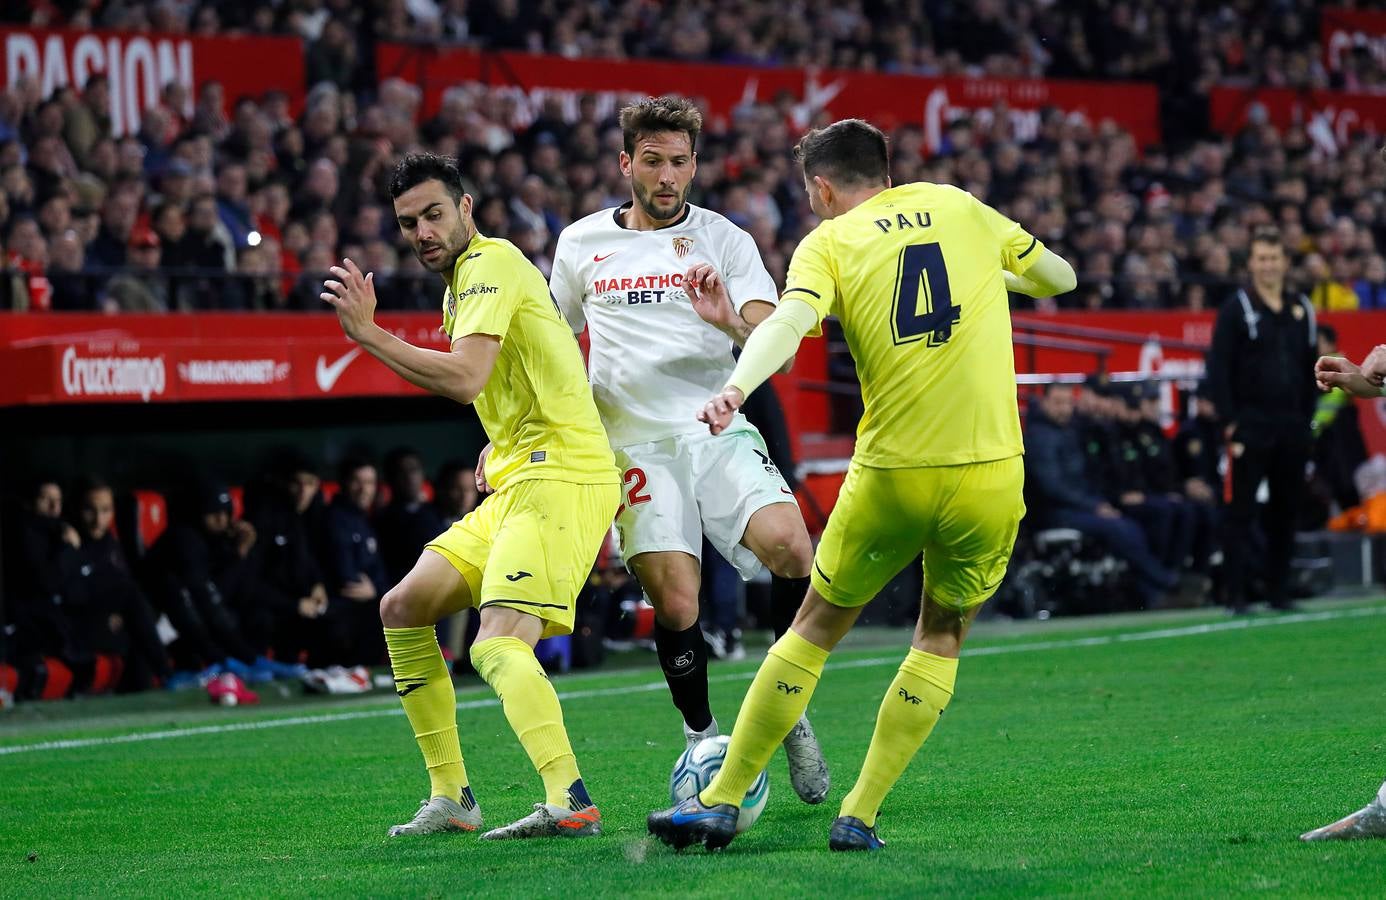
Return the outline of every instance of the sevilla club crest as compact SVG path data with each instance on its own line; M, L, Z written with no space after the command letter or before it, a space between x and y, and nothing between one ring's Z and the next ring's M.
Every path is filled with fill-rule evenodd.
M679 236L681 237L672 237L673 248L677 257L681 259L686 258L692 250L694 242L692 238Z

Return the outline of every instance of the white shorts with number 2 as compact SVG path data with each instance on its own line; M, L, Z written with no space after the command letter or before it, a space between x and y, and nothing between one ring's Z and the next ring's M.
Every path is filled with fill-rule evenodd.
M760 433L750 427L716 436L694 433L614 449L614 454L623 477L622 502L615 517L624 560L644 552L681 551L701 560L702 536L749 581L762 567L754 554L740 543L754 512L770 504L798 502L769 456Z

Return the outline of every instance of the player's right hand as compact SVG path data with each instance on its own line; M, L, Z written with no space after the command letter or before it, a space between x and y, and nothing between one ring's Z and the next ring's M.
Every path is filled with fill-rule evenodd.
M1375 374L1375 381L1370 374L1344 358L1333 356L1323 356L1315 363L1315 377L1318 387L1324 391L1340 388L1359 397L1372 397L1380 394L1383 378L1382 374ZM1386 374L1386 350L1378 346L1367 359L1374 362Z
M494 491L486 477L485 466L493 445L489 441L480 452L474 475L476 489L481 494L488 494Z
M708 424L710 433L714 435L720 434L731 422L735 414L744 402L744 397L740 390L734 387L728 387L710 399L696 417L698 421Z

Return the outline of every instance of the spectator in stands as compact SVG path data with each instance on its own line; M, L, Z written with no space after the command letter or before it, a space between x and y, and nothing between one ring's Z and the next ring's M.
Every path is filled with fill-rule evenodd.
M448 526L459 521L479 504L479 494L475 478L475 466L459 460L448 460L441 465L434 480L434 504L444 525Z
M138 691L169 682L172 673L167 652L156 628L156 616L133 574L120 543L111 529L114 518L114 493L102 480L91 478L79 487L80 574L85 581L90 604L83 614L82 628L90 636L91 646L97 652L113 653L123 658L125 666L120 690Z
M134 312L151 313L166 312L169 308L168 285L159 273L161 244L158 234L148 226L138 226L131 232L128 256L131 268L108 281L102 307L106 312Z
M1312 286L1308 294L1315 308L1320 311L1350 311L1358 308L1358 297L1350 285L1339 280L1335 275L1328 261L1320 253L1311 253L1306 257L1305 264L1306 273L1311 280Z
M1174 553L1176 566L1209 576L1219 539L1219 517L1211 490L1200 484L1191 495L1181 475L1173 441L1169 438L1163 425L1160 391L1154 384L1145 384L1139 395L1139 422L1135 427L1136 446L1141 455L1144 482L1148 490L1171 505L1176 511L1176 528L1185 530L1185 535L1176 534Z
M1275 609L1290 609L1289 568L1293 548L1295 521L1311 446L1310 424L1317 396L1312 373L1317 351L1313 310L1308 298L1286 290L1285 279L1288 262L1279 231L1263 228L1251 239L1250 282L1227 300L1219 313L1207 362L1213 399L1228 441L1231 490L1224 543L1229 607L1236 613L1246 612L1250 599L1247 592L1254 523L1261 517L1256 495L1264 479L1271 492L1263 523L1266 535L1266 601Z
M1183 422L1174 440L1174 453L1178 475L1183 480L1185 495L1196 502L1217 505L1222 495L1223 478L1220 468L1223 458L1223 434L1211 397L1211 385L1205 380L1198 383L1194 398L1194 415Z
M1368 457L1360 427L1356 403L1348 393L1339 387L1318 395L1312 420L1314 479L1340 511L1356 506L1362 501L1356 487L1355 473ZM1317 356L1344 357L1338 346L1338 331L1329 324L1318 324Z
M373 465L358 458L344 460L339 469L340 492L330 505L327 518L328 538L328 558L324 567L327 574L332 615L342 621L349 638L349 650L343 664L374 664L380 660L385 648L378 613L379 600L392 585L385 567L376 533L370 519L377 495L377 471Z
M1074 406L1072 386L1055 383L1047 386L1040 402L1027 407L1025 434L1028 506L1040 527L1073 528L1101 543L1108 551L1130 563L1142 604L1146 609L1166 606L1166 597L1177 588L1180 579L1151 553L1143 530L1134 521L1126 517L1095 490L1085 470L1085 458L1073 420Z
M138 183L122 182L111 189L102 209L100 231L89 247L87 253L88 262L94 266L107 269L113 269L126 265L128 258L128 249L139 212L140 190Z
M1376 252L1368 257L1363 269L1363 276L1355 282L1354 289L1358 297L1358 308L1363 310L1386 309L1386 258Z
M417 561L425 546L445 530L446 524L435 506L429 503L425 491L424 469L421 457L413 448L399 447L390 451L384 459L384 478L390 492L390 500L375 516L374 526L380 537L380 551L391 585L400 582Z

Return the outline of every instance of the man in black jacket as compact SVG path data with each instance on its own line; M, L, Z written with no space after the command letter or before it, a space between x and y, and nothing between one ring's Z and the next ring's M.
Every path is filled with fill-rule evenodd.
M378 610L380 598L391 586L375 531L369 518L377 495L377 471L373 465L358 459L348 459L340 467L340 492L328 509L328 557L326 564L331 597L329 615L349 633L349 646L343 663L372 665L379 662L385 651Z
M114 516L114 497L110 487L98 479L88 479L78 489L80 546L77 552L81 563L79 572L86 584L89 603L81 617L82 627L95 651L119 654L125 660L125 671L119 686L122 691L144 690L154 686L155 680L167 685L172 672L167 652L156 630L156 616L134 577L119 541L111 529Z
M1141 527L1101 497L1089 481L1085 468L1085 457L1076 430L1072 427L1073 411L1072 387L1062 384L1049 384L1040 403L1031 402L1026 412L1025 447L1027 501L1031 513L1043 527L1073 528L1101 542L1108 551L1130 563L1145 608L1164 606L1166 595L1178 585L1178 575L1160 563L1151 552Z
M1305 297L1290 295L1283 286L1288 261L1277 229L1259 229L1252 239L1249 267L1252 282L1228 300L1219 312L1207 364L1213 400L1227 439L1231 487L1225 538L1228 603L1234 613L1246 612L1248 601L1246 593L1253 527L1258 513L1256 494L1263 479L1268 483L1270 494L1263 523L1266 537L1265 574L1268 604L1277 609L1293 608L1288 593L1289 566L1293 549L1295 519L1311 445L1310 425L1317 397L1313 377L1316 354L1316 326L1313 307Z
M401 581L414 565L425 546L445 530L447 526L437 508L428 502L424 494L424 467L418 452L408 447L401 447L388 452L384 464L384 475L391 492L390 501L376 516L375 523L387 574L392 585Z

